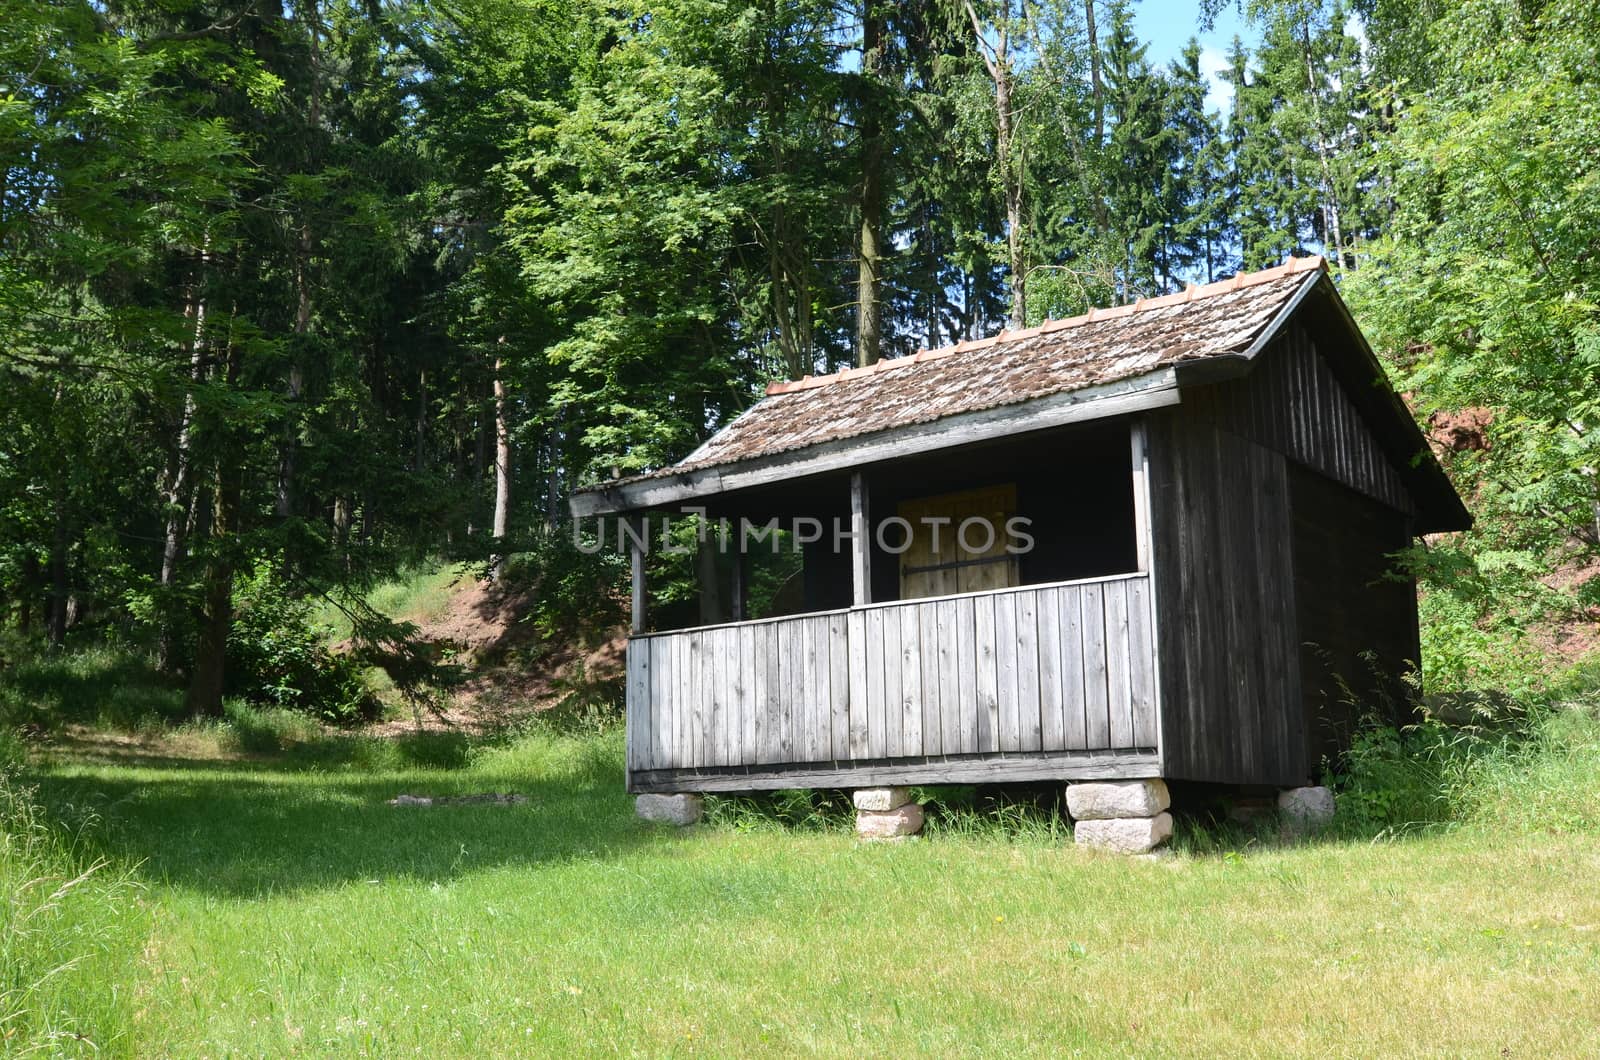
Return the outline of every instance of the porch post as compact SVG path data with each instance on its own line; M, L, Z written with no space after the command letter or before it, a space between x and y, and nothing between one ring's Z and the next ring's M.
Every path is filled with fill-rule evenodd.
M732 622L742 622L746 620L747 574L747 558L741 539L738 547L733 555L731 575L731 600Z
M1146 573L1150 572L1150 532L1148 480L1149 468L1145 426L1142 420L1135 419L1130 426L1131 455L1131 468L1133 481L1134 523L1137 570Z
M636 533L628 535L630 539L629 543L631 567L631 614L630 631L635 634L644 632L646 620L646 600L645 549L643 543L648 535L648 527L642 516L634 516L630 520Z
M869 500L863 472L857 471L851 475L851 508L853 604L859 606L871 603L870 536Z

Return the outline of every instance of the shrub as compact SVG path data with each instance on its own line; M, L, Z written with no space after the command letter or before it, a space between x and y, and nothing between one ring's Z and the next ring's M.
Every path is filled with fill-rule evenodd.
M1400 728L1371 722L1357 733L1349 750L1325 778L1338 792L1340 826L1355 832L1397 832L1421 826L1473 822L1530 831L1600 830L1600 718L1591 704L1571 702L1554 706L1535 704L1492 719L1493 724L1455 724L1430 716L1415 725Z
M230 692L254 703L302 712L342 725L377 715L378 703L362 679L363 664L351 657L328 650L323 632L311 622L312 607L307 601L289 595L267 571L241 580L237 612L229 634L227 649Z
M527 551L514 554L503 559L499 575L506 583L531 586L537 593L530 616L542 638L567 641L576 640L591 645L623 623L627 564L622 556L608 547L589 555L575 546L570 531L558 528L536 535Z

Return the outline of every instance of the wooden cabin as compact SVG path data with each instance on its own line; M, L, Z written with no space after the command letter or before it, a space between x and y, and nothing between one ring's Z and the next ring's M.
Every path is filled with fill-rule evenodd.
M1320 259L1295 259L1275 269L832 375L769 385L766 396L677 465L579 492L571 503L576 518L629 519L699 507L712 518L841 521L855 536L803 544L803 587L784 614L746 615L740 561L725 563L727 620L680 629L652 628L642 549L634 545L634 627L627 654L627 784L637 794L1146 778L1285 787L1308 784L1350 732L1360 702L1377 710L1405 701L1400 679L1420 656L1414 584L1389 559L1420 534L1468 528L1471 518L1355 324ZM975 513L1003 522L1024 518L1032 548L1013 551L974 535L933 540L927 526L955 527ZM872 530L898 516L898 536Z

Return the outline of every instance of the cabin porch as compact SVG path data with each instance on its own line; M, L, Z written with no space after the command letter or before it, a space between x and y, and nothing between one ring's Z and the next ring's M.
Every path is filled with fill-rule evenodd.
M780 788L1141 778L1159 776L1156 671L1149 576L1143 572L883 604L637 636L630 641L627 658L628 789L635 792L740 791Z

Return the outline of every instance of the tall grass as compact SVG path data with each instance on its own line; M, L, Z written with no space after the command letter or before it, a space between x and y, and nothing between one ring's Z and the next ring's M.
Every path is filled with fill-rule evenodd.
M134 883L102 860L81 856L76 841L47 824L28 791L0 773L0 1054L121 1055L128 1053L133 1003L129 989L146 926Z
M1432 717L1405 728L1375 725L1358 732L1348 753L1327 777L1339 794L1339 826L1348 834L1398 833L1457 824L1481 825L1524 832L1595 831L1600 826L1600 712L1589 702L1580 700L1557 705L1534 705L1516 716L1494 719L1487 725L1453 725Z
M12 653L6 665L0 668L0 726L13 728L25 726L48 730L69 722L126 730L156 727L178 719L184 714L183 688L159 675L148 656L124 648L90 644L61 651L46 651L33 646Z

